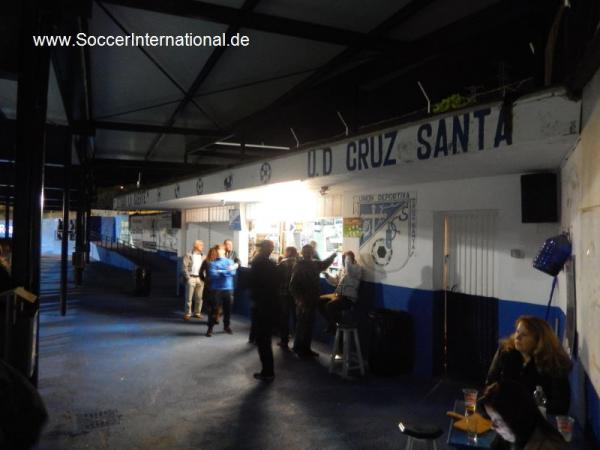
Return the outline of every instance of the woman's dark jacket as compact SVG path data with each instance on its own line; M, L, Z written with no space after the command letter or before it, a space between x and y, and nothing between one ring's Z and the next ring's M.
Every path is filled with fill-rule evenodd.
M533 357L525 366L523 357L519 351L515 349L510 349L506 350L498 349L488 372L486 381L486 385L503 380L512 380L518 382L524 386L532 395L537 385L542 386L547 400L547 414L556 415L568 414L570 402L570 387L567 371L548 374L549 373L542 373L538 370Z

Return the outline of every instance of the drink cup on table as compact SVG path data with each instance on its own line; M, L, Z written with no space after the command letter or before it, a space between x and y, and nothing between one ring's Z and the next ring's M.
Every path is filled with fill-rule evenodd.
M572 438L572 435L574 420L571 416L558 415L560 416L556 416L557 428L565 440L566 442L570 442Z
M476 405L478 393L477 389L464 388L462 391L464 395L465 409L465 416L468 416L474 414L476 410Z

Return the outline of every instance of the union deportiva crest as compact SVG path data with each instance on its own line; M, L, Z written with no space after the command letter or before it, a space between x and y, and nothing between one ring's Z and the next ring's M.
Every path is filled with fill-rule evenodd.
M362 218L362 235L360 239L359 257L362 263L373 270L381 272L396 272L403 268L414 253L416 234L416 194L409 192L402 192L398 193L389 193L354 196L354 214Z

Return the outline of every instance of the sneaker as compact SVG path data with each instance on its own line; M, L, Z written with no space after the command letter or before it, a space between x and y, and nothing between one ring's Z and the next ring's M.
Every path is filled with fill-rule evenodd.
M270 382L274 380L275 376L273 375L267 375L260 373L254 373L253 376L256 379L261 381Z
M212 335L213 333L211 329L208 329L205 335L207 337L212 337Z
M189 314L185 314L183 317L183 318L185 321L189 321L191 319L191 315Z
M204 319L203 315L199 313L195 313L197 314L194 314L194 317L202 320L203 319Z
M233 332L231 328L229 327L225 327L224 330L225 333L229 334L233 334Z

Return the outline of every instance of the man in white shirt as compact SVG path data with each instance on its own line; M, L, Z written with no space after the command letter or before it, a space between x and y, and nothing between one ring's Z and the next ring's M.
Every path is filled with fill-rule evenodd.
M200 278L200 269L204 256L202 252L204 243L200 240L196 240L192 251L184 256L183 261L183 274L186 281L185 304L184 320L191 320L192 303L194 300L194 317L202 319L201 311L203 302L202 297L204 284Z

